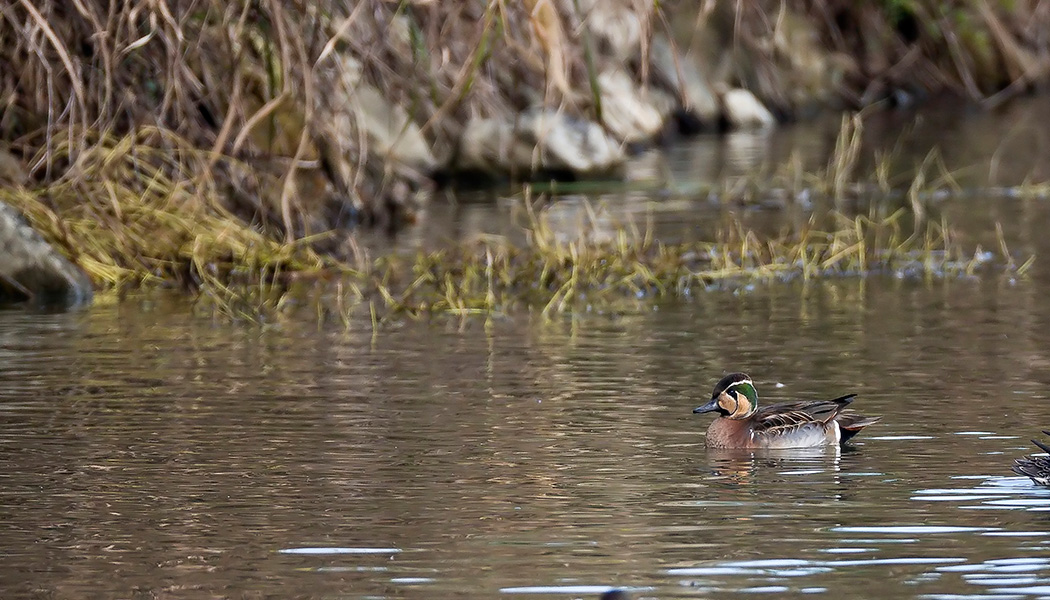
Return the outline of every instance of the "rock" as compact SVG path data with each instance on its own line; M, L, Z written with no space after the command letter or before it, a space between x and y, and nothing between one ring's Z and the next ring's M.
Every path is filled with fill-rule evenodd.
M579 13L589 31L593 33L600 53L611 58L616 62L623 63L637 56L641 45L643 30L647 25L642 25L642 17L650 17L641 10L652 11L653 3L643 3L637 4L631 0L579 0ZM565 2L562 11L574 12L573 4Z
M676 93L681 100L682 108L707 126L714 127L718 122L721 115L721 108L717 97L707 77L706 68L696 55L677 52L675 48L664 35L655 35L650 46L650 59L655 75L661 79L667 87Z
M19 159L8 151L4 149L0 148L0 185L22 185L26 183L28 177Z
M647 141L655 138L661 131L669 113L660 111L652 101L645 97L639 85L621 68L604 72L599 75L598 80L601 96L602 120L610 132L619 140L630 143Z
M52 248L34 229L30 227L16 210L0 201L0 304L24 301L40 306L55 306L73 307L90 303L93 294L91 282L84 272Z
M374 150L382 157L427 173L433 171L437 163L420 128L400 105L387 99L378 89L363 81L360 64L352 57L344 56L339 73L340 81L335 87L335 97L329 100L329 106L338 111L339 107L352 109L352 118L335 118L334 125L344 130L336 135L356 139L356 125L365 131Z
M354 109L361 125L367 133L378 154L388 160L392 160L424 172L432 172L437 163L419 127L408 115L402 107L389 101L375 88L369 85L360 85L352 95Z
M762 129L771 127L776 124L776 118L750 91L740 88L727 90L722 97L726 119L732 127L739 129Z
M524 170L531 171L534 167L532 159L534 146L526 143L516 137L514 124L498 118L481 118L468 121L461 139L455 168L464 171L475 170L492 173L499 173Z
M597 123L548 109L533 109L520 114L515 122L494 118L476 119L468 122L460 142L459 153L455 168L462 170L476 170L493 173L523 172L528 173L545 170L566 171L582 175L610 172L624 164L624 151Z
M846 53L833 53L822 39L816 21L789 8L780 13L772 39L773 55L779 71L783 73L781 88L790 101L792 112L796 114L812 114L837 102L838 95L837 90L841 88L845 79L858 71L853 59ZM966 55L974 58L978 56L971 52Z

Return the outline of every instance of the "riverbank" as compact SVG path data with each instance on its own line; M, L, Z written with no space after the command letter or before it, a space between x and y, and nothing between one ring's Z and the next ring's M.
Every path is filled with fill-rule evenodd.
M131 3L115 14L87 2L80 9L19 3L1 15L15 34L0 45L0 67L18 76L0 84L3 180L0 200L14 207L101 287L174 286L195 290L247 279L262 284L269 273L354 271L352 226L364 224L400 229L428 201L436 183L465 175L500 178L537 174L618 178L628 150L698 130L770 126L817 112L884 102L905 103L948 89L991 105L1044 81L1040 39L1024 33L1047 18L1022 2L1007 13L979 2L944 13L917 6L839 6L829 3L769 4L675 3L654 11L650 4L526 1L519 3L357 3L348 13L335 4L303 9L245 3ZM832 193L846 194L849 182L839 175Z

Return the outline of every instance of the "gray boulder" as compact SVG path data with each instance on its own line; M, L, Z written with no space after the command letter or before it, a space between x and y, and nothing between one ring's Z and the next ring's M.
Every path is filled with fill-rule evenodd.
M693 114L703 123L711 127L718 123L721 113L721 107L713 85L708 81L715 66L706 64L698 53L681 53L664 35L656 35L651 42L651 59L655 74L666 83L668 87L680 96L683 109Z
M493 173L534 172L549 170L567 171L580 175L596 175L611 172L622 167L625 157L622 147L598 123L549 109L537 108L520 113L514 120L495 118L480 118L469 121L460 142L459 157L456 167L460 170L476 170Z
M749 90L737 88L726 91L722 97L727 120L734 129L763 129L772 127L776 125L776 118Z
M619 140L631 143L647 142L657 137L669 116L672 106L665 104L666 109L661 112L660 101L652 98L622 69L610 69L601 73L598 78L601 95L602 117L606 128ZM655 95L658 90L649 90Z
M61 255L32 228L25 221L17 211L0 201L0 305L27 301L35 306L51 306L74 307L90 303L93 293L91 281L83 271Z

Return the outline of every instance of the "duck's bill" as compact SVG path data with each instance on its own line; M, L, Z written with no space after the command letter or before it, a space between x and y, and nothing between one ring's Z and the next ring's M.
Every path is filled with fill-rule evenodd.
M692 413L696 414L711 412L715 412L718 408L718 402L716 398L703 405L694 409Z

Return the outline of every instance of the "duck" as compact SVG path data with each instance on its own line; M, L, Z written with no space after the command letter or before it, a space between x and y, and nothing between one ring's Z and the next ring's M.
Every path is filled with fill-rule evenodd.
M706 446L712 448L788 449L843 445L864 428L879 421L882 417L866 417L846 408L857 395L849 394L832 400L774 404L760 409L758 405L758 394L751 378L746 373L736 372L725 376L715 385L709 402L693 410L694 414L713 412L719 414L707 430Z
M1050 485L1050 456L1030 456L1027 458L1017 459L1012 469L1015 473L1031 478L1035 484L1047 486ZM1044 452L1050 454L1050 446L1033 439L1032 442ZM1050 435L1050 431L1044 429L1043 434Z

